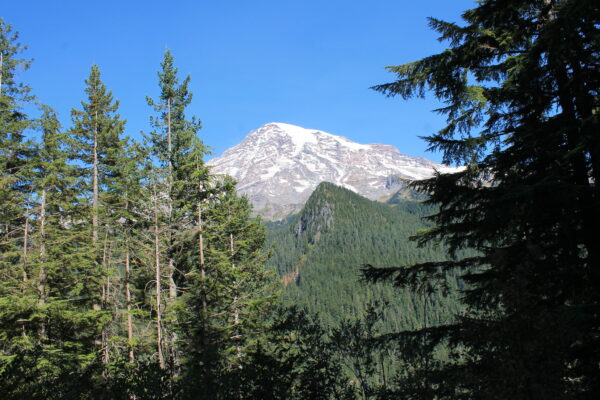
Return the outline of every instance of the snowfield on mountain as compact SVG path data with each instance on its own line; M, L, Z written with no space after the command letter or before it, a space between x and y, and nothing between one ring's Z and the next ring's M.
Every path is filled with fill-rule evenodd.
M344 187L370 199L384 201L406 185L407 181L431 177L435 171L452 172L458 170L420 157L413 157L402 154L394 146L382 144L359 144L346 138L314 129L308 129L289 124L272 122L251 131L241 143L225 151L222 156L208 161L213 173L230 175L238 181L237 191L247 195L253 204L255 211L267 219L276 220L299 211L319 183L326 181Z

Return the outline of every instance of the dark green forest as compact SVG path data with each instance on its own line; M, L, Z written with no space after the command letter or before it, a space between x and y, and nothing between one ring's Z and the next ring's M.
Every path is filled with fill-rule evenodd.
M409 63L387 67L391 81L371 88L383 95L405 99L433 96L443 104L435 111L447 117L447 126L424 139L429 150L441 152L445 163L465 167L458 172L411 183L385 204L373 202L331 184L321 183L299 214L268 225L253 215L248 199L236 193L233 179L210 174L200 119L187 111L193 99L189 75L180 72L169 49L157 61L156 91L139 95L147 105L149 124L140 141L128 137L117 99L103 81L100 66L93 65L69 116L60 115L36 98L34 89L21 79L23 71L34 67L11 24L0 20L0 399L524 399L598 399L600 392L600 195L600 6L593 0L482 0L463 13L460 24L430 18L429 23L445 47L441 52Z
M421 248L407 238L430 226L423 223L422 218L433 213L433 208L422 203L409 201L397 202L392 206L368 200L352 192L329 183L321 183L307 202L299 215L277 223L269 223L269 242L273 243L273 254L267 264L276 268L286 287L281 299L283 304L301 306L311 314L319 314L321 322L328 326L336 326L366 312L370 305L386 303L378 325L381 333L416 329L450 322L461 311L458 296L459 281L456 276L448 278L448 288L423 287L418 291L397 289L385 283L367 284L361 280L361 268L368 263L384 267L430 261L442 261L448 259L448 255L443 248L431 243Z

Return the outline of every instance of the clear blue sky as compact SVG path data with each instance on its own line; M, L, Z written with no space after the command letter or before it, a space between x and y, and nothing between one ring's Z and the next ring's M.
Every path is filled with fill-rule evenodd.
M443 119L431 112L437 105L433 99L407 101L386 98L368 87L394 79L383 66L401 64L426 56L443 48L427 25L426 17L431 16L458 22L463 11L474 6L474 0L364 1L313 0L293 1L280 0L180 1L130 0L93 2L85 1L32 1L3 1L0 16L20 32L21 42L29 47L27 55L35 59L31 70L21 75L42 101L55 108L64 126L70 126L70 109L79 105L84 96L84 81L93 62L100 66L104 81L121 104L120 114L127 119L127 134L139 139L139 131L148 130L149 109L144 97L157 95L157 72L165 47L172 51L181 75L191 74L194 99L188 113L198 116L203 122L202 139L217 155L241 141L248 132L267 122L284 122L346 136L356 142L393 144L406 154L439 160L442 155L425 152L425 143L417 137L431 133L443 126Z

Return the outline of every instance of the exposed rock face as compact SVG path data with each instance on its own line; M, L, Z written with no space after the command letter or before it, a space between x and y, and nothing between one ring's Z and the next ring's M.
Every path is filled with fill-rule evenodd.
M238 192L247 194L257 212L267 219L279 219L298 211L319 183L325 181L344 187L372 200L386 200L400 188L405 180L414 180L430 177L436 169L446 173L455 169L421 158L403 155L394 146L379 144L359 144L342 137L319 131L282 123L269 123L253 131L239 144L225 151L222 156L208 161L214 173L231 175L238 181Z

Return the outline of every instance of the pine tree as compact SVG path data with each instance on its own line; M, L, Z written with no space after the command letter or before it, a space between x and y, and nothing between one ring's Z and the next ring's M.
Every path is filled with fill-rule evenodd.
M100 316L91 309L91 302L84 289L85 275L93 265L87 227L81 221L84 216L78 204L80 200L75 167L68 163L69 153L68 135L62 131L55 113L46 106L41 119L42 140L37 156L33 161L35 173L33 183L37 203L32 212L35 230L32 235L31 263L32 267L32 285L37 291L30 297L37 302L33 321L36 331L35 351L36 365L29 377L32 388L38 391L38 397L59 398L67 392L85 392L91 389L89 379L93 374L96 363L96 352L92 344L99 332ZM77 382L69 382L68 376L77 378Z
M30 61L20 57L25 48L18 41L18 35L10 26L0 19L0 172L0 277L0 343L0 391L12 394L15 387L11 381L7 381L18 374L14 373L33 359L27 355L19 356L30 349L32 344L30 340L32 317L35 311L35 302L31 295L30 235L31 231L31 189L32 168L30 157L36 152L33 144L26 140L25 136L28 129L32 128L34 120L25 113L25 107L31 104L34 99L28 86L18 80L17 71L29 69Z
M430 197L429 203L438 205L440 210L429 218L436 226L416 237L421 243L441 239L457 257L448 262L418 264L389 270L367 270L373 280L393 277L396 284L416 287L424 281L433 284L443 281L445 271L460 270L467 285L463 295L468 312L455 323L438 329L423 329L418 336L430 346L444 342L451 350L450 358L435 368L419 369L412 375L413 386L405 386L404 398L544 399L549 398L592 399L600 393L599 349L600 265L599 255L600 199L597 184L600 173L599 109L600 65L598 33L600 10L597 2L583 0L485 1L463 14L464 25L430 19L430 24L449 44L449 49L418 61L390 68L398 80L374 88L390 96L419 97L429 90L446 105L438 111L448 116L448 125L438 133L426 138L430 149L443 151L445 161L467 165L464 171L454 174L442 174L414 185ZM458 257L459 249L474 248L480 254L467 258Z
M92 308L102 316L102 335L97 342L102 350L102 360L105 365L110 360L109 324L113 317L110 294L111 274L109 259L111 252L108 238L111 232L110 219L111 210L110 203L115 201L114 187L119 168L118 160L123 150L124 143L120 136L123 132L125 123L117 113L119 104L113 97L101 80L100 71L98 65L93 65L86 83L85 91L88 97L87 102L82 102L82 110L72 109L73 128L70 133L73 145L73 157L80 165L80 185L83 197L82 208L89 216L90 238L94 247L92 251L95 261L88 271L86 291L92 300ZM92 198L87 202L85 198Z
M3 289L13 293L26 272L22 267L16 276L17 268L11 268L12 265L23 265L22 260L24 248L22 244L26 230L25 226L28 222L27 213L29 192L31 191L28 175L30 175L28 159L32 151L32 144L25 140L26 130L32 127L33 120L25 114L24 107L33 102L34 98L30 93L30 88L17 80L17 69L27 70L31 64L29 60L21 58L20 54L26 49L18 41L18 34L0 18L0 53L2 57L2 64L0 71L2 85L0 89L0 170L2 174L0 178L0 253L0 267L5 275L4 284L9 286Z
M60 131L60 125L53 111L46 107L39 122L42 133L42 142L35 153L28 157L28 192L24 241L20 242L22 259L13 266L23 265L22 282L18 291L18 297L2 298L8 302L3 308L6 317L12 315L22 322L18 330L14 330L15 324L3 319L1 325L3 329L12 326L13 332L6 337L20 338L6 354L8 362L2 369L4 386L2 392L9 398L35 397L40 398L62 398L68 393L86 393L93 387L91 380L96 364L96 352L92 344L99 332L99 316L91 309L89 299L83 288L85 276L91 264L88 230L80 223L83 214L77 205L79 201L74 168L68 164L67 135Z
M192 96L189 90L190 76L186 77L183 81L179 82L172 54L167 50L161 65L161 70L158 74L159 79L160 95L156 101L148 97L147 101L157 114L150 121L155 130L147 136L151 145L151 153L164 171L165 180L160 194L165 196L166 214L162 233L165 239L164 255L166 259L164 274L167 278L168 298L166 315L170 321L169 325L173 327L168 334L168 360L177 367L180 357L177 348L177 337L175 305L185 286L185 278L191 267L186 257L181 255L186 251L182 245L186 230L194 224L193 219L199 203L205 198L208 185L208 171L203 162L206 149L197 135L201 127L201 122L194 117L187 119L186 108L191 104Z
M228 307L230 318L229 325L229 341L231 348L230 352L235 356L232 362L234 366L240 366L244 356L244 347L251 343L257 328L261 325L265 310L273 299L272 275L264 267L269 254L264 251L265 232L259 221L252 219L250 215L251 209L247 198L238 196L234 189L234 182L226 181L215 211L219 214L223 222L221 228L221 240L225 239L226 250L229 254L229 271L226 280L229 284L227 296L229 303Z
M247 198L238 196L235 191L235 182L229 178L215 178L213 185L207 188L210 194L201 206L202 216L189 239L188 256L194 266L189 275L187 289L181 300L181 320L186 322L187 328L183 331L186 377L187 390L194 391L201 387L210 387L212 391L204 394L205 398L213 398L217 393L228 398L245 398L240 381L249 347L254 346L266 329L266 317L274 302L277 284L273 272L264 267L269 254L264 251L265 233L260 221L250 217L251 208ZM199 247L202 234L202 244L207 247Z
M114 230L113 238L116 242L118 254L117 269L116 275L120 284L120 302L119 306L126 318L126 340L127 358L130 364L135 362L134 350L139 339L134 336L135 315L134 308L139 301L137 292L141 289L136 287L134 280L135 273L134 269L135 261L141 258L145 248L139 244L144 240L140 234L148 225L147 212L144 207L143 190L145 182L147 178L143 166L147 155L145 150L140 144L125 144L116 164L115 181L111 188L113 199L111 209L111 219Z

